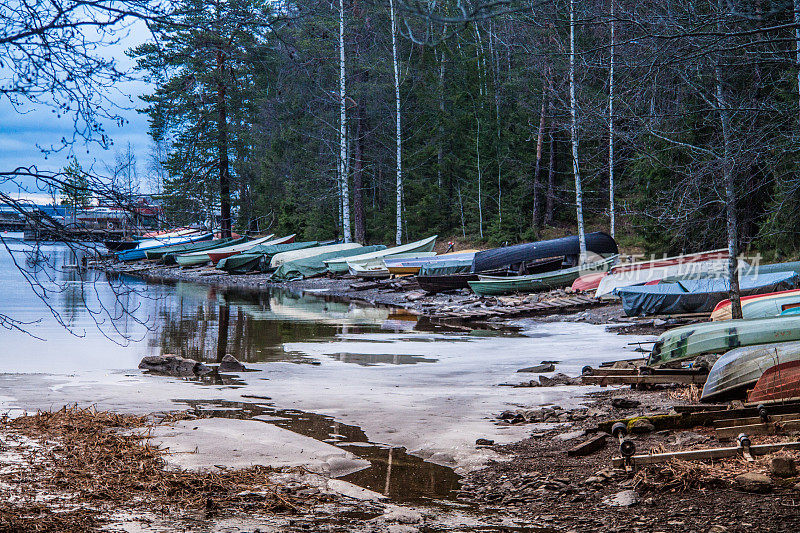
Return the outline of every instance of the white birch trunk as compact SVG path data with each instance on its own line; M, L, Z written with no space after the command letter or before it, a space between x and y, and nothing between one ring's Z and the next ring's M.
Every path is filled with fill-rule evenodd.
M342 225L344 242L348 243L352 241L350 218L349 189L347 170L346 110L345 73L344 28L344 0L339 0L339 6L340 10L339 19L339 48L340 78L339 82L340 110L340 128L339 132L340 148L340 166L341 172L340 177L342 201Z
M399 62L397 50L396 25L396 21L393 0L389 0L392 40L393 63L396 113L396 206L396 245L402 244L402 194L403 186L402 177L402 152L401 119L400 82L399 71Z
M572 150L573 167L575 182L576 205L580 255L579 263L585 262L586 258L586 247L582 203L582 192L578 151L577 112L577 105L575 93L575 23L574 18L575 0L570 0L569 6L570 28L569 84L570 90L570 108L571 122L570 126Z
M798 89L798 115L800 118L800 0L794 0L793 5L795 29L795 36L796 44L795 42L796 59L798 71L797 73Z
M480 156L480 147L479 143L480 135L480 121L478 116L476 115L477 128L476 139L477 170L478 184L477 182L478 187L477 194L479 217L479 234L482 239L483 237L483 227L482 204L482 174Z
M615 235L615 203L614 188L615 184L614 173L614 137L615 133L614 124L614 82L615 54L615 0L611 0L611 7L610 38L611 36L610 51L609 86L609 188L609 193L610 233L613 238Z

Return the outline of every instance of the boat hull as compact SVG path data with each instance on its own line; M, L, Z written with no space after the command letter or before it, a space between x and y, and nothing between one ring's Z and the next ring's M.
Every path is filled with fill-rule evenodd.
M726 398L730 398L738 394L744 397L744 390L754 385L766 371L776 365L789 362L800 361L800 342L783 342L737 348L726 353L715 363L710 371L701 396L701 401L716 401Z
M781 315L786 310L800 306L800 289L792 289L794 290L783 291L765 294L746 296L741 298L743 317L747 319L760 318L768 318ZM732 319L732 309L730 299L725 299L718 304L714 309L711 316L711 321L728 320Z
M753 389L748 396L748 401L756 403L759 402L789 400L800 398L800 360L796 360L782 363L766 370L756 383Z

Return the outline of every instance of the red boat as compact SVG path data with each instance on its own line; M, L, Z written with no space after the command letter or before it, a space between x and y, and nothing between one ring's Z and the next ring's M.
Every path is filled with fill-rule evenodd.
M607 272L596 272L583 275L574 281L571 287L574 291L588 291L597 289L603 277L607 276Z
M748 402L757 402L795 399L800 398L800 360L778 364L768 369L764 373L758 381L748 397Z

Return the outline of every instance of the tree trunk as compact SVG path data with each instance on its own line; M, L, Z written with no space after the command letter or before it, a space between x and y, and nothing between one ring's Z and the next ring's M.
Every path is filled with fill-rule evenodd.
M482 174L480 156L480 146L479 142L480 138L480 118L476 115L477 128L476 137L477 174L477 196L479 220L479 234L482 239L483 237L483 227L482 204Z
M798 117L800 117L800 0L793 0L793 12L794 10L793 18L795 25L795 45L796 67L798 70L797 74L798 90Z
M613 238L615 235L615 203L614 190L615 186L614 177L614 137L615 133L614 126L614 79L615 57L615 0L611 0L611 5L610 38L611 36L610 51L609 80L609 182L609 194L610 234Z
M582 194L580 170L578 155L577 108L575 92L575 24L574 20L575 0L570 0L569 6L570 26L570 46L569 69L570 101L570 107L571 121L570 126L572 150L573 167L575 182L576 205L580 255L579 263L585 262L586 258L586 247L582 203Z
M440 191L443 189L442 170L443 170L444 160L443 148L445 133L443 120L445 108L444 97L444 79L445 73L444 50L442 50L441 54L439 74L439 119L438 130L439 134L437 156L437 174L438 184Z
M230 314L230 309L228 305L220 305L219 308L218 333L217 344L217 355L216 353L217 362L220 363L226 354L228 342L228 334Z
M554 105L551 98L548 104L549 113L551 120L548 130L549 158L548 174L546 200L544 223L546 225L552 225L554 213L554 191L555 169L555 144L553 119L554 113Z
M403 188L402 175L402 160L401 113L399 63L397 49L396 24L393 0L389 0L392 38L392 45L395 97L396 111L396 245L402 244L402 192Z
M340 127L339 131L340 151L340 174L343 236L344 242L348 243L352 241L350 219L349 188L347 168L347 150L346 127L347 120L346 111L346 99L344 35L344 0L339 0L339 59L340 75L339 86L340 108Z
M226 238L231 238L231 205L228 148L228 135L226 89L224 84L225 58L224 53L220 49L217 53L218 78L217 83L217 106L218 138L217 142L220 195L221 221L221 237Z
M533 180L533 203L532 224L534 228L539 228L541 206L540 208L539 180L540 176L543 147L543 142L545 127L545 114L547 99L546 89L543 88L542 101L540 113L540 118L537 137L536 159Z
M354 153L353 162L354 168L353 175L354 179L353 190L353 201L355 241L364 244L366 240L365 233L365 216L363 200L363 163L362 159L363 155L363 138L362 117L363 107L360 105L356 107L356 129L354 143Z

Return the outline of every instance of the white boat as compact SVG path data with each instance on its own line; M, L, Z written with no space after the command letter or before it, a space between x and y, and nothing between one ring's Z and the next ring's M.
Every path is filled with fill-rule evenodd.
M436 242L437 235L403 245L385 249L378 251L345 258L338 258L327 261L325 263L329 271L336 274L346 273L349 268L348 264L395 256L399 254L418 252L431 252Z
M200 265L210 261L209 253L216 253L229 252L240 253L249 249L256 245L265 244L274 237L274 233L270 235L243 243L213 250L200 251L177 255L176 258L177 263L182 266L189 266Z
M612 270L609 274L602 278L598 286L595 297L600 298L613 298L615 290L622 288L661 280L668 277L673 278L690 278L694 276L706 277L715 275L722 276L726 275L728 268L728 258L699 261L690 261L660 266L640 268L630 268L634 265L622 265L626 270L616 271Z
M269 267L273 270L288 262L311 257L327 253L354 249L363 246L358 243L344 243L339 244L320 246L278 253L272 257Z
M364 278L385 278L391 275L386 263L387 258L379 257L356 262L347 261L350 274ZM410 260L414 259L425 260L436 256L436 252L412 252L410 253L393 255L390 259L397 260Z

